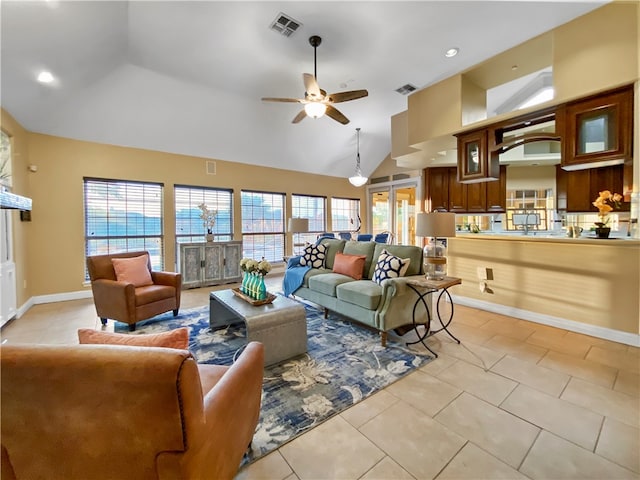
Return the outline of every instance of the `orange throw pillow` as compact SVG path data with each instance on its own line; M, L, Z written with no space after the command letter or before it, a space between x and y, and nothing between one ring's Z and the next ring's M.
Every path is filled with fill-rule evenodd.
M148 255L142 255L137 257L123 258L113 258L112 263L116 275L117 281L122 282L130 283L137 287L152 285L153 283L148 266Z
M363 277L363 273L366 257L363 255L351 255L338 252L335 257L333 269L333 273L339 273L348 276L357 280L361 280Z
M148 347L160 347L187 350L189 341L189 332L187 326L169 331L155 334L143 334L135 335L98 331L90 329L78 329L79 344L109 344Z

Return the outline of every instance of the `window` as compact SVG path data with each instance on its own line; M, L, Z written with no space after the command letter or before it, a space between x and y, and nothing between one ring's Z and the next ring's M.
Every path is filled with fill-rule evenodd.
M350 232L357 231L360 226L360 199L332 198L331 202L332 208L332 231L337 232Z
M526 230L550 230L553 226L551 223L553 218L554 206L553 189L542 189L540 190L507 190L507 199L506 222L505 230L525 230L525 225L521 222L526 222Z
M229 241L233 239L233 217L232 213L233 199L233 190L202 187L196 187L176 185L174 189L175 199L176 231L176 243L205 242L206 229L200 216L201 211L197 206L203 203L211 210L217 210L216 220L213 231L215 241Z
M319 233L326 232L326 197L320 196L313 196L292 194L292 217L297 218L305 218L309 219L309 233L294 233L293 238L294 246L299 244L303 245L305 242L314 243Z
M281 262L284 254L284 207L285 195L281 193L274 193L250 191L241 191L243 253L245 257L256 259L264 258L271 262Z
M145 250L149 251L153 269L163 270L163 222L162 211L163 184L84 178L85 230L85 252L86 256L119 252Z

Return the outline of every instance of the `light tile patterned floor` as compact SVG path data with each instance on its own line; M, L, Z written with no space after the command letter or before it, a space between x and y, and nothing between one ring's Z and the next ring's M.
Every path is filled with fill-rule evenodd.
M484 311L458 306L453 325L463 344L457 345L442 333L429 339L429 346L441 355L437 359L239 472L237 480L262 479L284 480L330 478L335 479L560 479L607 479L640 478L640 349ZM1 332L3 343L77 343L77 328L100 328L91 299L35 305L23 317L6 325ZM182 308L207 305L210 288L183 291ZM280 290L281 275L268 276L268 289Z

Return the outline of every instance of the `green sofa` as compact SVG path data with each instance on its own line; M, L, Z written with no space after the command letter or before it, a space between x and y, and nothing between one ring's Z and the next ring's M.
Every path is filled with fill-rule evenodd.
M378 330L380 334L382 346L386 346L387 332L402 326L412 323L413 309L417 299L417 294L405 284L410 279L423 278L423 252L420 247L405 245L389 245L372 242L348 241L338 239L324 238L319 242L327 246L323 268L312 268L306 272L301 286L294 291L293 295L325 307L325 319L330 311L334 311ZM401 258L410 258L409 266L403 277L386 279L379 284L372 280L379 255L385 249L390 253ZM333 272L334 260L338 252L350 255L366 255L363 280L356 280L346 275ZM285 273L285 279L290 269L295 267L289 267Z

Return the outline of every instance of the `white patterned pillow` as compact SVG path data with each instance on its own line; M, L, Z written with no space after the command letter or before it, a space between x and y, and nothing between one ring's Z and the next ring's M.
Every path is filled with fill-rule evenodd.
M383 249L377 261L373 277L373 281L379 284L384 280L391 278L396 278L404 276L410 264L410 258L402 259L389 253L386 249Z
M304 253L300 259L300 265L305 266L309 266L313 268L320 268L324 266L325 257L327 246L323 244L313 245L309 244L304 250Z

